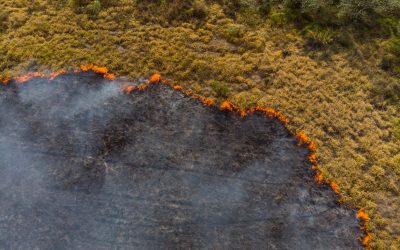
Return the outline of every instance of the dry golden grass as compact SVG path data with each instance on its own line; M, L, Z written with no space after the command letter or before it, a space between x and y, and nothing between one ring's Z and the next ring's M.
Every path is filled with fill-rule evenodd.
M34 9L30 0L5 0L0 2L0 16L7 15L7 19L0 28L0 71L5 75L16 75L31 71L72 70L83 64L104 65L121 76L136 78L158 72L172 81L207 97L222 100L219 93L227 91L216 89L215 80L228 88L227 98L238 106L247 107L257 104L272 107L284 113L290 120L292 129L303 130L318 144L317 152L323 174L337 182L343 195L343 201L348 204L364 207L370 217L369 225L372 236L372 247L378 249L400 249L400 151L399 138L396 139L394 125L400 107L373 96L378 74L381 80L400 84L398 79L378 70L372 53L364 58L367 62L356 63L353 51L342 50L325 59L312 59L303 49L304 40L292 29L273 26L267 21L252 27L226 17L218 5L209 6L207 20L200 26L188 23L165 27L155 24L141 24L133 2L128 0L101 12L98 19L90 19L87 15L73 13L69 8L58 8L45 0L35 1ZM378 48L373 44L367 44L372 48Z

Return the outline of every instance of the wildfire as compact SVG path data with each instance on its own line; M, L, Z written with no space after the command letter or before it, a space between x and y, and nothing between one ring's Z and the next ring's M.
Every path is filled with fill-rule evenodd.
M361 243L362 241L362 243L366 249L370 249L369 244L369 243L372 239L372 236L370 234L366 234L366 236L362 238Z
M173 87L175 90L183 90L183 87L181 86L177 85Z
M321 185L322 184L324 183L324 178L321 172L317 171L319 172L316 172L316 174L314 178L315 182Z
M277 111L271 108L261 107L263 106L257 106L256 109L257 111L261 111L262 112L269 117L274 117L281 121L282 122L286 125L290 124L289 123L289 121L284 115Z
M109 80L114 80L115 78L115 74L113 73L106 73L105 75L104 73L104 78L108 79Z
M296 136L298 140L300 145L307 145L308 149L313 152L316 151L317 147L315 143L310 139L308 137L303 131L300 131Z
M52 72L50 75L50 76L49 80L53 80L57 77L61 75L66 73L66 71L64 70L57 70L59 71Z
M231 111L231 113L234 109L234 107L232 103L228 101L225 101L220 105L220 109L226 111Z
M313 153L308 156L309 161L313 164L317 164L317 158L316 154Z
M210 99L204 97L200 99L205 105L210 106L214 105L214 101Z
M368 223L370 219L368 214L367 214L363 208L361 208L357 213L357 218L358 218L362 221L363 225L363 229L365 232L365 233L364 237L361 238L361 242L365 248L366 249L371 249L369 245L369 243L372 239L372 235L371 234L367 232Z
M106 68L108 67L100 67L92 64L89 64L85 65L81 65L80 68L82 71L86 72L91 70L96 73L101 75L105 78L109 80L114 80L115 78L115 74L111 73L108 72L110 71Z
M332 181L330 182L330 186L332 189L336 194L340 194L340 190L339 186L336 182Z
M161 81L161 75L156 73L157 74L154 74L151 76L149 81L151 82L149 83L157 83Z
M20 83L24 83L33 79L34 78L43 78L46 76L42 73L38 72L32 72L34 73L29 73L25 75L18 77L14 78L15 82Z
M11 77L8 76L4 77L0 76L0 83L4 85L8 85L9 81L10 83Z
M308 156L309 162L313 164L312 169L315 173L314 179L316 183L329 185L336 194L340 194L340 189L338 184L333 181L327 181L323 175L320 167L318 164L317 156L315 153L317 146L304 132L300 132L294 135L298 138L299 145L306 145L311 152ZM215 105L215 101L207 98L196 95L191 91L184 92L183 87L178 85L173 86L166 81L161 79L161 75L156 73L150 77L148 83L137 86L129 85L122 87L122 91L127 94L130 94L135 91L142 91L149 87L152 84L163 84L177 90L181 91L194 99L198 99L207 106L211 106ZM224 111L235 112L237 111L242 118L257 111L261 112L268 117L277 119L286 125L289 125L289 120L282 114L274 109L260 106L246 110L238 110L230 101L223 101L219 108ZM366 231L369 218L368 214L362 208L357 212L357 216L363 223L362 229L365 230L365 236L360 240L366 249L369 249L368 243L372 240L372 236ZM101 75L105 78L111 80L115 80L115 74L109 72L106 67L99 67L92 64L80 66L81 71L87 72L91 70L96 73ZM35 72L14 78L15 82L19 83L23 83L37 77L42 78L46 77L43 73ZM59 70L50 74L49 80L53 80L58 76L67 73L65 70ZM11 79L10 77L0 77L0 83L7 85ZM80 71L76 69L75 73L79 73Z
M126 94L131 94L135 89L135 87L131 85L123 87L123 92Z
M360 209L357 213L357 218L358 218L366 223L367 222L369 221L369 217L367 213L366 213L364 209Z

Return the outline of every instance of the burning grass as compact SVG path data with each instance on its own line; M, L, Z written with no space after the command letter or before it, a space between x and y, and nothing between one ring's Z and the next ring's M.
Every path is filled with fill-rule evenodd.
M95 101L96 105L83 104L83 112L92 112L85 107L96 107L97 111L92 114L99 119L92 122L93 127L87 126L90 115L85 115L75 111L66 115L63 119L69 119L70 126L78 125L74 134L64 129L58 130L60 122L64 124L64 120L58 120L42 121L38 107L31 110L24 103L18 104L19 98L15 99L14 105L21 105L28 110L21 109L28 114L20 116L28 125L37 126L37 119L44 123L42 127L36 127L29 138L36 143L43 143L36 147L44 152L41 158L49 157L48 160L62 156L63 167L58 169L60 161L52 164L53 171L65 171L65 178L74 177L65 185L80 188L92 187L95 191L96 202L108 202L109 198L103 197L111 192L118 192L111 203L126 205L131 199L119 199L121 192L127 192L134 197L149 192L151 199L143 204L149 204L153 200L157 201L157 215L162 214L162 218L170 218L162 213L172 209L162 210L164 202L172 202L163 198L179 195L172 200L182 200L181 196L186 194L178 188L190 184L190 190L206 189L191 200L193 206L183 206L190 210L199 202L205 217L196 223L196 227L203 224L207 225L208 218L212 218L212 227L218 227L221 222L224 228L234 227L234 231L241 231L240 236L227 239L229 244L236 242L236 238L240 239L239 245L251 243L253 247L256 242L263 242L262 246L269 244L271 240L284 248L295 246L302 248L303 240L307 245L326 246L350 246L357 247L357 241L355 235L360 233L357 227L356 212L335 202L334 192L339 193L339 188L335 182L329 182L333 191L326 189L321 189L313 183L312 173L308 167L308 163L304 161L308 155L310 162L317 163L315 152L310 151L308 146L311 142L305 135L296 139L294 132L290 133L286 126L290 123L282 119L282 115L275 110L259 106L247 110L239 109L229 102L215 103L211 100L194 94L190 91L172 85L158 77L154 80L154 75L145 81L141 81L139 85L134 84L125 86L122 90L126 95L114 93L107 102L102 96L99 103L94 100L87 100L86 93L92 93L97 89L99 93L105 94L102 88L110 85L119 86L118 80L114 82L105 81L98 85L92 83L93 79L102 79L88 70L82 69L82 75L76 78L74 74L65 73L53 78L48 79L53 82L37 81L40 86L34 86L37 77L23 85L13 81L17 90L36 90L37 88L56 87L56 95L51 97L62 102L54 104L64 111L59 113L62 118L68 106L68 100L72 100L71 95L77 92L84 95L81 99L89 101ZM96 138L100 137L105 141L87 141L77 140L79 147L95 149L89 153L90 157L84 155L83 166L68 170L75 160L69 163L71 143L75 141L75 132L80 136L85 131L92 134ZM192 236L180 238L181 233L173 231L182 224L193 225L192 218L183 220L176 224L170 225L163 221L163 226L157 226L147 225L144 234L149 230L157 230L168 227L174 238L178 237L184 241L189 238L188 245L178 245L183 243L170 242L169 236L162 241L168 240L169 246L199 246L203 241L196 238L203 234L199 233L193 234L191 226L188 231ZM276 219L282 216L286 219L285 211L281 209L281 202L295 203L296 213L301 213L290 219L290 227L299 227L299 231L293 230L285 231L284 228L277 228ZM247 198L243 199L240 190L243 185L250 185L245 188L246 192L257 194L255 198L256 202L246 206ZM156 180L152 185L146 184L142 171L154 171ZM260 205L260 209L265 210L267 206L268 215L272 215L272 219L268 217L259 219L260 211L251 209L260 202L270 205ZM299 239L295 237L293 242L279 236L282 232L289 233L294 231L298 235L306 234ZM315 217L326 222L305 226L303 219L311 217ZM218 171L217 187L201 186L209 182L214 172ZM318 207L308 199L316 200L323 199L329 204L330 209ZM211 198L208 188L216 192L226 189L233 193L229 195L224 194ZM108 217L106 225L98 224L101 229L104 225L108 228L115 218L122 222L125 218L118 218L119 214ZM239 204L240 208L233 209L234 213L229 220L221 220L220 215L229 214L229 209ZM44 209L62 211L57 206L60 201L56 199L51 205L47 205ZM307 199L298 199L298 193L309 189L304 189L304 184L313 191L306 191ZM45 195L54 195L58 197L64 197L66 193L47 190ZM257 236L258 229L247 239L247 232L253 232L251 228L258 227L266 231ZM25 101L43 102L52 103L48 98L38 100L26 96ZM205 230L209 232L220 232L212 237L216 239L226 241L224 237L220 238L221 230ZM80 212L88 209L98 211L90 206L85 209L78 209L77 216L91 216ZM344 233L340 238L330 232L339 228L344 228L338 231ZM0 156L6 163L14 164L7 157L13 157L7 154ZM101 241L94 240L91 244L107 244L107 238ZM289 161L281 157L282 149L286 156L294 157ZM170 195L158 197L160 188ZM85 217L85 220L79 219L81 227L86 228L85 221L90 219ZM140 216L151 210L146 207L143 211L134 214ZM214 214L216 206L223 208L227 204L231 205ZM10 92L4 87L4 94L15 95L19 92ZM287 200L280 198L282 193L293 198ZM109 72L103 70L94 72L101 76ZM208 205L209 199L214 199L213 209ZM241 222L238 228L236 223L231 223L239 217ZM109 122L103 122L104 118L111 119L108 115L115 117ZM79 178L73 175L75 170L82 174ZM88 183L93 182L102 184L91 187ZM85 239L86 231L82 231L79 236ZM52 127L52 133L46 133L48 126ZM85 86L79 86L80 81L89 83ZM137 185L126 190L124 185ZM97 142L100 148L93 147L92 142ZM106 193L102 193L101 185L105 185ZM158 240L158 233L152 233L154 239ZM158 168L160 161L167 167ZM177 100L178 107L169 104ZM24 223L24 229L29 228L30 223ZM73 233L76 227L72 227L67 233ZM81 199L79 193L74 193L75 198ZM173 178L175 172L180 174L179 178ZM133 164L128 168L121 168L126 164ZM90 192L83 197L90 200ZM14 232L1 232L7 234L18 235ZM51 145L58 139L60 145ZM167 185L159 188L158 183L163 183ZM273 171L264 176L259 173ZM178 190L170 190L171 186L176 186ZM160 124L159 116L163 118L164 123ZM218 186L226 182L228 187ZM65 206L65 200L61 199L61 205ZM134 207L144 202L133 203ZM183 167L182 171L175 171L179 167ZM97 238L97 233L91 233L93 237ZM59 151L57 155L48 152ZM193 107L198 111L193 115ZM253 164L265 160L263 164ZM106 174L108 182L103 182ZM187 180L177 184L182 178ZM185 216L191 212L184 212L182 216ZM250 221L248 229L245 221ZM305 146L299 148L298 142ZM319 184L324 185L328 183L324 181ZM332 221L332 215L338 220ZM315 237L321 233L324 237ZM62 100L57 95L65 96ZM174 208L181 206L175 203ZM1 211L12 211L7 208ZM129 178L137 178L134 182ZM13 229L19 228L18 223ZM363 237L362 244L367 240ZM201 126L202 121L207 126ZM194 211L197 217L199 211ZM152 141L156 137L156 144ZM258 182L265 184L258 186ZM105 215L103 209L100 214ZM284 218L283 226L287 222ZM41 229L36 231L43 231L43 224ZM80 201L76 206L81 206ZM105 134L101 133L105 128ZM8 205L2 202L2 206ZM203 128L207 130L199 129L192 128ZM237 185L231 186L238 181ZM164 115L172 113L175 115ZM321 240L327 238L331 240ZM138 221L147 221L142 219Z
M6 18L3 23L6 28L0 35L0 66L3 82L28 70L46 72L50 69L74 70L76 65L92 63L108 66L113 72L135 79L153 72L160 72L175 84L191 90L194 98L206 97L212 100L221 101L219 90L213 88L213 81L223 82L223 98L227 99L241 110L259 105L273 108L283 112L291 122L288 126L293 130L304 131L318 147L318 157L320 168L327 179L333 179L339 184L343 202L364 207L370 215L369 229L373 237L370 243L375 248L400 247L400 191L399 187L400 165L400 146L393 122L398 117L399 107L387 101L383 93L395 93L389 86L398 86L400 80L379 69L380 61L376 60L381 50L379 43L356 44L336 51L303 51L303 39L290 27L281 28L270 24L268 20L251 27L226 15L219 5L209 6L209 18L202 24L183 23L169 26L140 23L137 17L144 13L138 13L134 3L123 1L101 12L96 20L60 7L57 1L38 0L34 2L5 0L0 3L0 11ZM232 27L239 27L241 34L230 43L231 37L226 37L226 32ZM242 110L241 114L244 118L248 114Z
M323 172L318 164L318 161L316 153L317 148L315 143L302 131L298 132L291 132L297 139L299 144L307 147L310 152L308 156L308 160L312 165L311 169L316 173L314 179L317 184L329 186L340 199L341 195L339 184L334 181L330 180L323 176ZM211 107L215 105L215 101L204 97L200 97L196 95L191 91L187 91L181 86L177 85L173 86L166 81L162 80L161 75L157 73L151 76L146 83L135 86L133 85L127 85L121 88L125 94L131 95L136 91L144 91L152 85L155 84L160 84L168 86L171 88L195 99L199 99L204 105ZM240 109L230 102L228 101L223 101L219 106L219 110L237 113L240 117L244 118L257 111L270 118L274 118L278 120L288 127L289 121L283 114L271 108L259 106L248 109ZM4 85L12 80L19 84L28 82L35 78L47 78L51 81L68 72L64 70L59 70L47 75L37 72L31 73L11 79L3 80ZM370 248L369 242L372 240L372 235L367 231L368 227L369 217L364 209L359 209L356 217L360 219L361 227L364 231L365 236L359 239L366 249ZM99 67L92 64L87 65L82 65L80 68L82 72L92 71L109 80L115 80L115 74L109 72L109 70L105 67ZM79 73L79 71L75 71L75 73Z

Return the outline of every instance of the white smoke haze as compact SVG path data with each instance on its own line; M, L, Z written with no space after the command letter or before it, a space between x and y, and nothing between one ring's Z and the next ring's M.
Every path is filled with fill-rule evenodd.
M178 248L203 249L237 249L362 249L357 239L360 232L355 212L337 204L335 194L329 189L316 185L306 159L307 150L299 146L281 123L256 114L242 120L239 116L206 107L198 101L163 86L153 86L143 92L127 95L121 93L121 82L105 80L91 73L63 75L51 82L41 79L35 79L25 84L0 87L0 249L173 249Z

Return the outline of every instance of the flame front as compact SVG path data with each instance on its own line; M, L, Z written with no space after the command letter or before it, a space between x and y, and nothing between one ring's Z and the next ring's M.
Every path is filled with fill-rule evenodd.
M224 101L220 106L220 109L226 111L230 111L230 112L234 111L234 107L232 103L228 101Z

